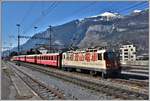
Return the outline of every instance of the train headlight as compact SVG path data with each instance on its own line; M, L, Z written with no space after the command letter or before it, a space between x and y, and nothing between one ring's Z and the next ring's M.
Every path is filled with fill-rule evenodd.
M107 65L105 66L110 68L111 66L111 64L105 64Z

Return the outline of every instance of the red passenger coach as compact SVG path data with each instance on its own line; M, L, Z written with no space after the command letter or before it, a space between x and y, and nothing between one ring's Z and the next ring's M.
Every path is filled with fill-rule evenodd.
M59 53L54 53L50 54L46 54L38 55L37 58L37 64L40 64L52 66L59 67L60 58Z
M36 63L36 57L35 59L36 55L26 55L26 62L35 63Z
M21 55L20 57L19 55L19 61L25 62L26 60L26 59L25 55Z

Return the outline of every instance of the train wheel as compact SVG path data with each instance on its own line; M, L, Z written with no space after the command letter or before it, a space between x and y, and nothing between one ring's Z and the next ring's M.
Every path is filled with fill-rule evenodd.
M117 78L121 78L121 72L119 71L115 73Z
M97 72L95 71L90 71L90 75L95 76L97 75Z
M67 71L67 68L65 67L63 67L63 71Z
M108 75L106 73L102 72L102 78L105 79L106 79Z

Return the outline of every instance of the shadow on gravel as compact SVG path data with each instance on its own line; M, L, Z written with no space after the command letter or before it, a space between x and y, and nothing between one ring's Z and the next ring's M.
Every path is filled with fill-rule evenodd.
M131 74L122 74L118 77L112 77L115 78L124 79L128 80L131 79L144 80L148 80L149 78L150 77L137 75Z

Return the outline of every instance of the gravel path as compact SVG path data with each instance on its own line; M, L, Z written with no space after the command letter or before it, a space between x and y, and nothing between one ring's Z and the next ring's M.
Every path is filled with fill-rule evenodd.
M2 66L1 77L1 99L4 100L9 100L9 99L13 100L17 99L15 98L16 92L16 91L10 79L6 73L4 72L6 68L7 70L7 67Z

